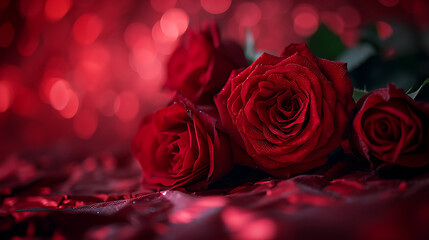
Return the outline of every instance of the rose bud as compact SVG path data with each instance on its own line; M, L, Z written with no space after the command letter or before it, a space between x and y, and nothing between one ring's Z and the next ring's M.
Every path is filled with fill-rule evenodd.
M226 134L218 130L216 120L205 113L195 108L192 103L182 97L176 97L176 100L169 106L159 110L144 119L140 128L132 143L132 153L139 162L143 171L143 185L156 190L177 188L182 187L188 190L193 191L205 189L211 183L217 180L230 171L232 165L230 145Z
M405 94L403 90L395 87L391 83L388 88L378 89L370 92L360 99L357 104L358 108L358 112L353 121L353 129L351 145L352 149L357 149L360 154L370 161L377 160L402 166L416 168L429 164L429 128L427 125L429 118L429 104L415 101Z
M218 93L224 85L233 69L248 66L242 50L240 46L234 42L228 41L221 41L218 29L214 23L206 25L202 30L196 30L188 29L182 37L178 46L171 56L167 64L167 77L165 86L170 89L176 90L194 103L200 105L213 103L213 96Z
M353 87L347 73L346 64L316 58L304 44L288 46L279 57L265 53L249 67L239 73L232 74L222 91L215 97L215 102L219 112L222 124L233 140L234 161L238 164L260 169L276 177L287 177L293 174L298 174L322 165L327 161L328 155L341 144L343 134L348 126L355 104L352 98Z

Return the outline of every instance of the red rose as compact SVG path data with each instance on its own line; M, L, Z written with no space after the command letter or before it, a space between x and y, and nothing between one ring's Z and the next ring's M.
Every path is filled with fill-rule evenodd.
M232 166L230 147L229 142L225 133L219 131L216 127L216 120L203 112L196 109L189 101L179 97L176 102L146 117L132 143L132 150L133 154L139 162L143 171L143 184L156 189L167 189L180 187L184 187L189 190L198 190L206 188L208 184L220 178L230 170Z
M359 100L357 105L359 110L353 121L352 147L356 149L365 157L369 160L379 160L390 163L408 167L420 167L429 164L429 128L427 125L429 118L429 104L415 101L406 95L402 89L398 89L393 85L389 85L388 88L378 89L371 92L366 95Z
M193 102L199 104L208 104L213 103L213 97L224 85L233 69L244 67L247 65L243 52L240 46L234 42L222 41L220 39L219 32L215 24L206 25L201 31L193 31L190 29L182 36L181 41L169 60L167 66L167 79L165 87L179 91L184 96Z
M284 50L281 57L273 56L265 53L249 67L240 73L232 75L223 89L215 98L222 123L232 138L240 147L234 146L234 161L239 164L262 169L274 176L281 177L286 177L292 174L298 174L322 165L326 162L328 154L340 145L343 134L351 118L351 112L355 105L352 96L353 88L347 73L346 64L334 62L314 57L305 44L291 45ZM241 149L245 150L251 158L247 157Z

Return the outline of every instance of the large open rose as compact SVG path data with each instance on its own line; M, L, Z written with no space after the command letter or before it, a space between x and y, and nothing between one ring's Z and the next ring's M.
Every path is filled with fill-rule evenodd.
M187 100L178 96L175 102L168 106L146 117L132 143L132 152L139 162L143 171L143 185L156 189L167 189L183 187L189 190L198 190L206 188L210 183L219 179L232 168L231 153L229 142L226 134L218 130L216 126L216 120L205 113L197 109Z
M196 104L213 104L213 96L219 92L227 80L232 70L247 66L247 63L241 48L236 42L221 40L219 31L215 23L205 25L202 29L193 30L189 28L182 37L178 46L169 59L167 66L167 79L165 85L168 88L179 91L182 95L189 99Z
M241 72L232 75L225 86L215 99L222 123L234 141L234 161L239 164L261 169L276 177L286 177L292 174L298 174L324 164L327 159L327 155L340 145L344 133L351 118L351 112L355 106L352 96L353 88L347 73L346 64L334 62L314 57L305 44L291 45L285 49L280 57L270 55L265 53L250 66Z
M406 95L402 89L398 89L393 85L389 85L388 88L378 89L371 92L366 95L358 101L358 106L359 110L353 121L353 131L352 146L356 149L369 160L379 160L390 163L408 167L420 167L429 164L429 128L427 125L429 118L429 104L415 101Z

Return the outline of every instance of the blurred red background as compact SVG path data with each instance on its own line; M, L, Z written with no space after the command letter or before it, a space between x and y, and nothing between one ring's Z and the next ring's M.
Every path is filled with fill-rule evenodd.
M249 1L215 0L154 0L148 1L126 0L121 1L105 0L0 0L0 155L2 159L18 153L54 156L65 159L75 159L97 152L127 149L141 118L148 113L166 104L172 94L162 89L165 76L164 63L174 48L177 40L187 29L209 20L217 20L224 38L233 38L243 45L245 38L245 30L249 28L253 31L257 50L279 53L289 43L302 41L315 32L320 24L325 24L335 33L339 35L346 46L354 46L358 41L359 27L371 22L377 22L379 37L386 38L393 33L391 20L398 20L423 28L429 27L428 0L384 0L342 1L334 0L312 1L282 0Z

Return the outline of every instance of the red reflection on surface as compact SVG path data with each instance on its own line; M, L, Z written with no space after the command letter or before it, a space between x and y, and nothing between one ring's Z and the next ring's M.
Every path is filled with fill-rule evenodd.
M227 11L229 8L231 4L231 0L201 0L201 5L205 11L206 10L208 13L215 14L221 14Z
M45 11L45 16L47 20L54 22L59 20L64 17L70 8L71 4L70 0L46 0L44 9Z
M81 44L83 45L87 45L95 41L98 37L101 32L103 27L103 23L101 19L96 15L91 13L86 13L78 18L75 22L73 26L73 36L76 42Z
M274 239L276 236L276 225L274 221L268 218L261 218L263 219L258 219L251 222L247 224L246 228L242 229L242 230L238 235L240 240L241 239L255 240L262 239L267 239L265 240Z
M12 43L14 36L15 31L11 23L9 22L7 22L0 25L0 47L7 47Z

